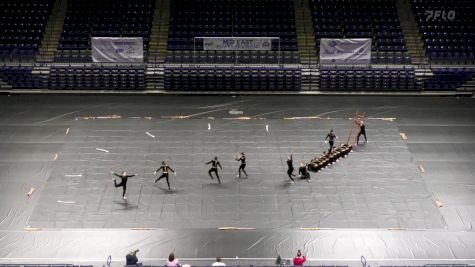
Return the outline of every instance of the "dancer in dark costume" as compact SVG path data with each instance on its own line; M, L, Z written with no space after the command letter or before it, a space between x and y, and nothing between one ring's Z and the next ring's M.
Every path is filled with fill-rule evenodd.
M303 163L301 163L299 169L299 176L300 174L299 178L302 179L307 179L307 182L310 182L310 173L308 171L307 166Z
M138 174L128 175L125 171L121 174L123 175L116 174L115 172L111 172L111 173L120 178L121 178L121 182L118 184L117 185L116 178L113 178L114 184L117 189L117 187L121 187L123 188L123 192L122 196L125 201L127 199L125 195L126 193L128 177L129 178L136 176Z
M212 166L209 170L208 172L211 178L212 179L213 179L212 172L214 172L215 173L218 180L219 184L221 184L220 178L218 174L218 165L221 170L222 168L222 167L216 156L214 159L206 163L206 165L208 164L212 164Z
M330 147L327 153L331 153L332 150L334 145L334 140L338 137L334 134L333 129L331 129L330 133L328 133L325 139L325 143L328 139Z
M365 125L363 121L364 120L359 120L361 121L355 121L355 122L360 128L360 130L357 136L357 145L359 145L359 139L361 135L363 135L365 139L365 143L367 143L367 139L365 129Z
M176 177L176 172L170 167L164 162L166 161L162 161L162 166L155 171L154 174L158 174L156 173L162 170L162 175L155 180L155 183L157 183L160 179L165 178L166 178L167 186L168 184L168 189L171 190L169 180L169 175L168 171L169 171L173 172Z
M248 176L245 170L246 164L246 157L244 153L245 152L241 152L239 159L238 157L234 158L237 160L235 161L240 161L241 163L238 170L238 174L237 177L240 178L241 176L241 170L246 175L246 179Z
M294 169L293 164L293 156L294 155L290 154L287 159L288 170L287 171L288 177L289 177L291 181L289 182L294 183L294 181L293 177L295 177L295 175L293 173Z

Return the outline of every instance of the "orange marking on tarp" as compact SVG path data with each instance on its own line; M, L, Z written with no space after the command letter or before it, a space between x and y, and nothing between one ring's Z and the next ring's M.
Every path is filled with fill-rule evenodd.
M114 115L116 114L109 116L99 116L95 118L97 119L121 119L122 117L118 115Z
M29 231L40 231L43 229L41 228L33 228L29 226L28 226L24 228L24 230Z
M115 115L105 116L89 116L76 118L77 121L80 118L84 120L88 120L103 119L121 119L123 118L119 115L117 115L113 114Z
M29 197L35 192L36 188L35 187L31 187L28 193L27 194L28 198Z
M187 119L191 117L189 116L161 116L161 118L166 119Z

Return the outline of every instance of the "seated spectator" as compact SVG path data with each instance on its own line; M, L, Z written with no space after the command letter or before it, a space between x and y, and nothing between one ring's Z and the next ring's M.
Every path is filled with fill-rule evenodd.
M127 256L126 254L126 265L141 265L138 261L138 259L136 255L139 250L133 250L135 251L131 251Z
M306 262L306 258L303 254L302 256L301 250L299 250L298 249L297 256L293 258L294 267L295 266L299 266L304 265L302 264Z
M167 263L167 267L179 267L181 266L178 260L177 258L176 260L174 253L170 253L168 259Z
M220 260L222 260L221 257L216 257L216 262L215 262L210 266L225 266L227 265Z

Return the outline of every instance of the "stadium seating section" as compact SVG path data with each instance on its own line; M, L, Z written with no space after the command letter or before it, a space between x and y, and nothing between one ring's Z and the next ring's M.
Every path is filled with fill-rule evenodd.
M297 51L281 51L280 53L273 51L182 51L176 50L178 51L170 51L167 55L167 63L178 64L183 63L228 64L299 64L299 57Z
M40 0L36 1L24 0L2 0L0 3L0 57L14 59L26 59L34 57L41 43L43 33L52 9L53 0Z
M471 69L461 68L438 68L433 70L433 76L429 79L424 82L424 86L425 90L431 90L435 91L440 90L449 91L454 90L473 77L475 73L475 70Z
M144 37L144 49L148 49L152 24L152 19L155 7L155 0L137 0L133 1L121 0L104 0L99 1L87 0L68 0L68 7L59 45L59 50L81 50L90 49L90 37Z
M32 73L33 67L9 66L0 67L0 78L5 82L14 88L25 89L30 89L41 88L46 85L43 79L38 76L34 76Z
M51 68L49 83L49 88L54 89L105 89L128 90L141 90L145 89L145 66L118 66L114 67L104 66L94 66L62 67L58 66Z
M268 37L280 37L280 50L285 51L298 51L295 23L294 5L292 0L235 0L231 1L213 0L175 0L171 2L169 35L168 44L168 50L173 51L179 50L192 51L195 49L202 52L203 46L203 42L199 39L194 40L194 37L209 37L226 36L247 37L251 36ZM276 57L279 49L279 41L272 41L272 55L269 60ZM188 60L186 56L179 60ZM173 59L177 56L171 52Z
M410 68L396 69L391 69L387 68L383 69L376 69L370 68L366 69L362 68L334 68L330 69L320 69L320 90L327 91L399 91L416 90L415 76L414 69Z
M169 67L165 69L165 89L174 90L182 90L186 88L189 90L209 90L232 91L237 90L241 91L254 90L300 90L301 74L300 69L294 68L249 68L245 67L225 68L203 68L181 67Z
M376 1L370 0L348 1L320 0L310 0L310 7L313 19L315 35L317 42L316 48L319 52L320 38L372 38L373 63L388 64L406 64L410 63L410 59L406 52L407 51L398 16L395 0L380 0Z
M0 67L0 86L18 88L146 90L146 74L154 76L147 79L154 88L164 88L168 90L251 90L292 91L304 88L317 89L310 84L318 84L321 91L455 91L458 87L471 88L474 76L475 53L473 43L475 36L473 0L404 0L308 0L308 8L310 12L316 41L314 53L318 56L321 38L372 38L372 66L301 66L299 54L307 54L307 50L299 51L296 27L311 23L310 19L302 24L293 8L300 3L293 0L171 0L167 47L158 44L160 55L166 56L165 64L117 65L87 65L92 61L90 38L96 36L125 37L143 37L145 58L148 53L152 27L168 23L161 20L168 12L168 5L156 6L157 0L106 0L102 1L84 0L67 0L67 6L58 5L59 0L1 0L0 5ZM203 41L194 37L220 37L279 37L280 41L273 40L270 51L203 51ZM418 25L408 22L402 24L413 35L412 28L418 29L431 64L407 67L411 62L399 19L397 7L411 9ZM44 38L47 25L55 25L66 11L64 21L53 63L45 66L33 63ZM415 72L420 66L424 68L416 77ZM160 20L153 24L154 13ZM414 44L411 40L409 44L413 54ZM48 24L50 17L56 18L53 23ZM46 70L40 73L35 68Z
M423 35L425 45L432 63L451 63L474 64L474 43L475 37L474 8L473 1L467 0L455 0L451 1L437 0L412 0L412 7Z

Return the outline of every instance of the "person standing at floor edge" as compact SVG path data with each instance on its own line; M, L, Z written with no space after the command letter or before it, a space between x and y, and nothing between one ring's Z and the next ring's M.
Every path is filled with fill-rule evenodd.
M222 261L221 257L217 256L219 257L216 257L216 261L210 266L226 266L226 264L222 262Z
M135 250L126 255L126 265L140 265L142 264L138 262L138 257L136 255L139 250Z
M166 266L169 267L180 267L181 265L178 259L176 259L174 253L172 253L174 252L170 253L168 258Z
M302 254L300 248L297 252L297 254L293 259L294 266L302 266L306 261L306 257Z

